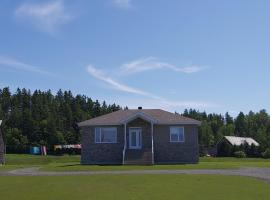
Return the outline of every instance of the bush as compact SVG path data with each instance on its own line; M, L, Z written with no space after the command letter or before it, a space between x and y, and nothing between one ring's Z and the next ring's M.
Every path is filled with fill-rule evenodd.
M242 151L236 151L235 153L234 151L234 156L238 158L245 158L246 157L246 153Z
M265 153L264 151L262 155L263 157L264 158L270 158L270 148L269 148L265 150Z

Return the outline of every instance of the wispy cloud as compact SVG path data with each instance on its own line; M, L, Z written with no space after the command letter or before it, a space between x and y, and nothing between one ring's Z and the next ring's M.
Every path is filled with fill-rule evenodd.
M136 94L147 96L151 95L150 94L141 90L131 87L128 86L120 83L107 76L106 75L103 71L97 69L91 65L88 65L87 69L88 73L97 79L101 80L113 87L115 89L126 92Z
M126 8L124 9L129 8L131 7L131 0L112 0L113 5L120 8Z
M96 68L91 65L88 65L87 70L88 73L95 78L102 81L108 85L109 86L116 90L133 94L135 94L146 97L149 99L153 99L151 100L157 102L161 105L168 107L181 107L186 108L184 107L197 108L216 107L217 105L211 103L195 101L172 101L156 95L143 90L138 89L119 82L113 79L104 73L103 71Z
M124 64L120 67L121 71L121 73L126 74L138 73L140 72L152 70L163 69L168 69L172 70L176 72L180 72L188 74L198 72L204 69L205 69L205 67L194 65L189 66L185 67L178 67L172 64L164 62L159 61L157 58L153 57L146 57L148 58L144 58L132 61Z
M55 34L58 30L60 26L67 23L73 19L73 18L66 10L66 8L62 0L54 0L56 1L51 1L46 3L42 2L43 3L24 3L18 7L15 11L15 17L19 20L33 25L40 30L46 32L50 34Z
M53 76L55 75L51 73L41 69L40 67L35 66L27 64L24 63L16 60L12 58L0 56L0 67L10 68L18 70L25 71L29 72L36 73L49 76Z

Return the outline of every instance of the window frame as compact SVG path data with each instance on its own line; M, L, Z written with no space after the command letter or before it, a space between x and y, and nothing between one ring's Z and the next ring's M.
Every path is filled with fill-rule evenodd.
M184 143L185 141L185 127L183 126L170 126L170 143ZM177 139L177 141L173 140L172 139L172 134L176 134L174 133L172 133L172 129L174 128L181 129L183 130L182 135L183 133L183 140L180 140L181 136L180 138L180 130L177 134L178 141Z
M113 144L117 143L117 127L95 127L94 132L94 142L97 144L107 144L105 143L109 144ZM102 139L102 129L114 129L115 131L115 135L116 133L115 137L115 141L111 142L103 142ZM99 141L97 141L97 135L99 135ZM98 130L99 128L99 132Z

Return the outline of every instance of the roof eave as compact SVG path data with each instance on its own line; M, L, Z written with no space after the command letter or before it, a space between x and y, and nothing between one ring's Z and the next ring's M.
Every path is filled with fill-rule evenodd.
M138 112L140 113L136 113L121 121L119 122L122 124L124 124L129 123L129 122L138 118L142 118L142 119L151 123L156 124L158 123L158 121L152 117L142 112Z
M78 127L81 127L79 128L83 127L98 126L119 126L124 124L114 123L105 123L107 124L102 123L90 124L79 124L78 122Z
M126 124L124 123L105 123L107 124L103 123L89 124L82 124L78 123L78 127L84 127L99 126L120 126ZM200 123L188 122L172 123L161 123L157 122L152 124L157 125L195 125L199 126L202 124Z

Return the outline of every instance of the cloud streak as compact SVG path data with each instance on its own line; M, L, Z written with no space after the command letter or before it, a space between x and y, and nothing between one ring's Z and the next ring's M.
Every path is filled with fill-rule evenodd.
M15 11L15 17L20 21L33 25L40 30L50 34L54 34L58 31L59 27L71 21L73 17L69 14L67 12L64 4L63 1L59 0L55 0L48 3L37 3L33 4L29 3L25 3L19 6Z
M42 69L36 66L31 65L23 63L12 58L0 56L0 67L6 67L18 70L25 71L29 72L36 73L49 76L53 76L55 75Z
M112 2L115 7L122 8L126 9L131 7L131 0L112 0Z
M105 73L100 70L97 69L91 65L88 65L87 69L88 73L97 79L98 79L106 83L111 86L115 89L121 91L131 93L145 96L149 96L150 94L141 90L131 87L128 86L120 83L105 75Z
M173 71L178 72L189 74L198 72L203 70L206 67L196 66L198 65L193 65L185 67L178 67L174 65L164 62L160 62L157 58L153 57L146 57L148 58L144 58L132 61L128 63L123 64L120 68L122 74L129 74L138 73L146 71L162 69L169 69Z
M116 90L129 93L138 95L146 97L153 100L161 105L169 107L183 107L201 108L212 107L216 107L217 105L211 103L194 101L172 101L148 92L123 84L113 79L100 70L91 65L87 65L87 72L92 76L97 79L102 81L108 85L109 86Z

